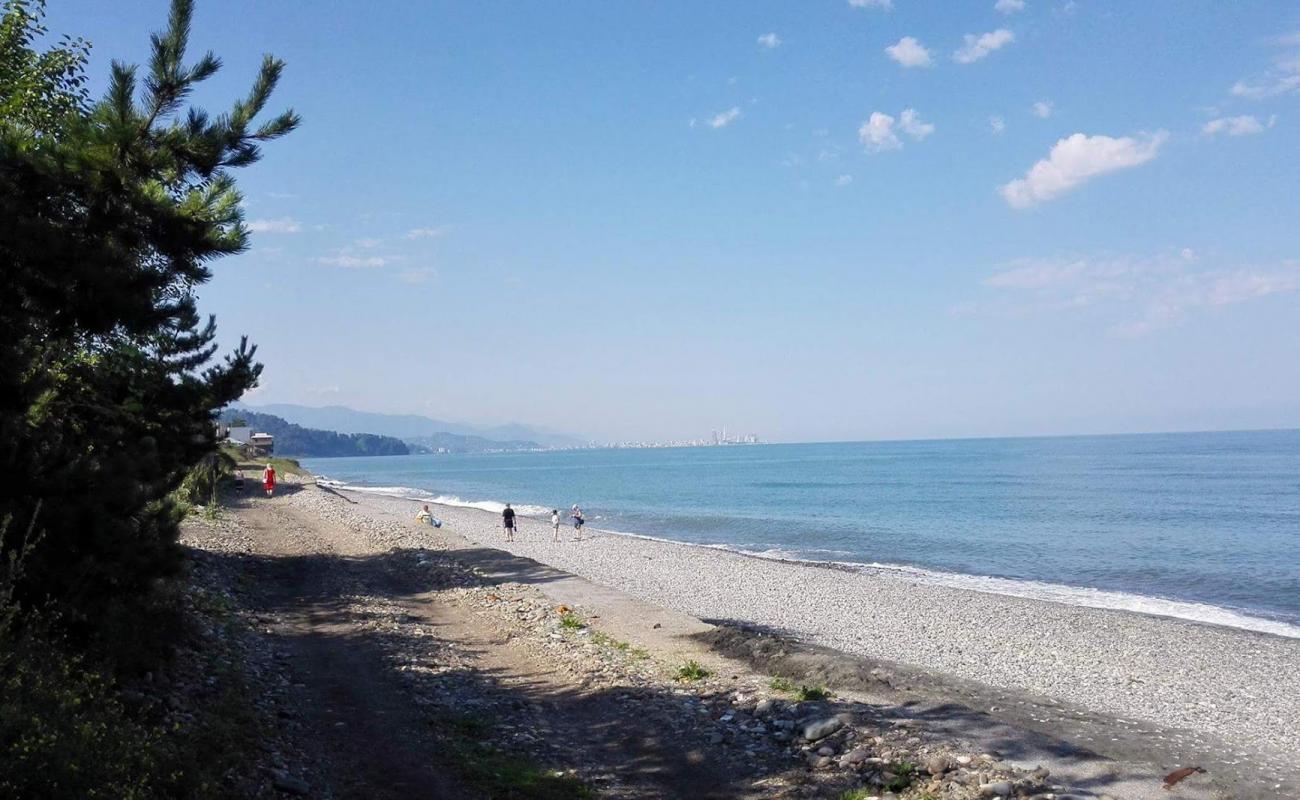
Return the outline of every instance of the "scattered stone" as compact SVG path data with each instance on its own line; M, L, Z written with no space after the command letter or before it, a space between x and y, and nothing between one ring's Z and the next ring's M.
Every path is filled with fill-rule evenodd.
M300 796L305 796L309 794L310 790L310 785L305 781L289 773L282 770L276 770L273 775L273 784L276 789L285 793Z
M844 722L837 717L830 717L805 724L802 731L803 737L809 741L817 741L837 731L844 726Z
M925 767L927 772L933 776L939 776L944 774L950 769L951 763L947 757L940 755L932 756L925 761Z
M1012 785L1010 781L1005 780L1001 780L990 783L982 783L979 787L979 793L981 797L1006 797L1010 795L1012 791Z

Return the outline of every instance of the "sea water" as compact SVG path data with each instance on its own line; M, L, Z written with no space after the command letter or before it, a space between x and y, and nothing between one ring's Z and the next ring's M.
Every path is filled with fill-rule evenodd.
M523 513L543 516L579 503L593 528L738 550L759 556L857 565L864 569L903 570L919 580L1094 606L1130 609L1300 637L1300 430L1275 431L891 442L762 445L658 449L604 449L511 453L318 459L303 462L312 472L358 489L499 511L505 501Z

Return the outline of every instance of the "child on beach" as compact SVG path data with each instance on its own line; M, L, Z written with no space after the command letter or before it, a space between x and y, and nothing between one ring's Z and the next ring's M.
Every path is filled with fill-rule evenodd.
M553 529L554 539L555 543L560 541L559 526L560 528L560 519L558 509L553 509L552 513L551 522Z
M262 480L266 496L271 497L274 491L276 478L276 473L272 464L268 463L263 473Z
M581 530L584 523L585 522L582 511L577 504L574 504L570 515L573 521L575 533L574 538L576 540L581 538Z

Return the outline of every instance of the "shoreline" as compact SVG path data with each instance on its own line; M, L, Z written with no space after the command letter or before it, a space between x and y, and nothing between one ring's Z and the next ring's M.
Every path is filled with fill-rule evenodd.
M1133 592L1001 576L950 572L907 564L846 561L805 557L779 550L757 552L730 545L693 542L645 533L597 528L588 524L585 529L592 533L729 553L758 560L871 575L891 576L953 589L1096 610L1102 610L1178 621L1284 638L1300 640L1300 625L1287 620L1262 615L1250 609L1239 609L1191 600L1182 600ZM496 516L504 504L493 500L467 501L403 486L383 487L360 486L318 476L317 481L328 488L370 496L436 505L442 508L476 511ZM520 518L550 525L541 506L516 506ZM566 516L561 531L572 532Z
M1099 609L943 587L889 575L821 569L807 564L753 558L729 551L589 531L582 541L551 542L550 525L522 516L516 542L504 543L498 516L482 509L439 505L444 531L457 534L474 544L519 555L712 624L751 625L850 656L900 666L917 675L934 677L936 685L976 685L1017 697L1040 698L1048 710L1074 708L1110 717L1140 737L1155 736L1180 753L1221 753L1233 763L1248 759L1272 774L1291 776L1300 750L1300 640L1177 619ZM417 507L413 501L345 490L363 514L389 519L407 519ZM1105 738L1078 744L1103 746Z

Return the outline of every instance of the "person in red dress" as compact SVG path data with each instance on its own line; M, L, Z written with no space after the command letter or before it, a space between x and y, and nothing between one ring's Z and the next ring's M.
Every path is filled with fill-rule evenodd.
M272 497L275 486L276 474L274 467L268 462L263 473L263 486L267 497Z

